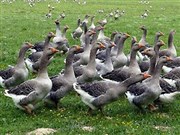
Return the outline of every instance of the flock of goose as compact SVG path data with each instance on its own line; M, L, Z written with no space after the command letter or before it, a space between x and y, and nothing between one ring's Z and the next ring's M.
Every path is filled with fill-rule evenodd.
M177 55L176 49L173 42L175 31L171 29L168 39L168 48L163 50L159 48L166 44L159 38L164 35L162 32L156 32L154 40L154 45L149 45L146 40L147 33L147 29L145 26L141 26L142 34L140 41L137 41L136 37L132 37L130 53L126 56L123 50L125 41L131 36L129 34L121 32L112 32L111 38L104 35L104 31L107 20L98 21L98 26L94 24L92 16L91 25L88 25L88 20L90 16L86 15L84 20L82 21L78 18L78 26L71 34L75 40L80 40L81 46L75 45L69 45L69 41L66 37L66 32L69 26L64 26L63 31L59 20L55 20L56 29L56 33L50 32L46 36L45 41L35 43L35 45L28 43L23 44L19 52L16 65L0 71L0 84L5 90L4 95L11 98L16 106L21 109L30 114L36 109L39 102L43 101L45 104L58 107L59 100L66 96L70 91L75 91L80 95L81 99L89 108L89 112L96 109L100 109L102 112L102 107L117 100L122 96L125 95L130 103L134 105L142 111L144 111L146 107L152 111L157 109L163 104L170 103L174 101L177 95L180 95L180 59ZM54 56L57 52L66 54L65 67L61 72L54 76L50 77L49 78L47 68ZM32 79L28 79L29 72L37 73L37 77ZM32 53L25 59L25 54L30 49ZM163 69L163 74L160 73Z

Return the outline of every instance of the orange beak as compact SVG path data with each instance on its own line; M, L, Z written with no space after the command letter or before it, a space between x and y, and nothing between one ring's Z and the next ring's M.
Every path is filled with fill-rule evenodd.
M172 61L174 60L170 57L166 57L166 60L168 61Z
M59 20L55 20L55 23L58 24L59 24Z
M32 44L28 42L27 43L30 49L31 48L33 47L33 44Z
M53 36L51 37L53 37L57 36L52 32L49 33Z
M160 40L161 44L161 46L165 45L164 41Z
M135 40L133 41L137 42L137 38L134 36L133 35L132 40Z
M143 73L143 76L145 79L151 77L151 75L147 73Z
M145 47L143 44L138 44L139 49L140 48Z
M53 53L56 53L60 51L56 49L52 47L50 48Z
M100 48L105 48L105 45L99 42L98 43L100 44Z
M160 32L161 35L164 36L164 33Z
M65 28L68 29L69 29L69 26L66 25Z
M91 29L91 34L96 34L96 32L92 30Z
M130 37L130 35L126 33L124 34L128 37Z
M75 46L77 51L81 49L81 47L77 45Z
M111 47L115 47L117 45L113 42L111 42Z

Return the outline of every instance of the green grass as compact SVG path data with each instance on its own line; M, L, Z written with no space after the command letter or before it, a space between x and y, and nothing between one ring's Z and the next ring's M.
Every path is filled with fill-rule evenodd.
M175 29L176 31L174 42L178 50L180 43L179 39L180 35L179 31L180 25L179 21L180 19L180 2L177 0L166 0L150 1L150 4L139 4L139 0L128 0L124 1L116 0L87 0L87 5L81 6L70 1L73 0L67 0L67 2L56 3L52 0L36 3L35 7L31 7L26 3L21 0L15 0L17 1L11 4L5 3L0 4L0 65L0 69L5 69L9 65L14 65L16 62L18 51L23 42L28 41L33 43L44 40L47 33L51 31L55 32L55 26L54 21L60 13L64 10L67 16L62 22L62 26L69 25L70 29L67 34L70 44L80 44L80 42L72 40L70 34L76 27L76 21L78 16L83 19L85 14L96 15L95 21L97 21L104 18L105 14L109 13L113 9L119 8L121 10L125 10L126 14L117 21L110 20L105 29L105 33L108 37L115 30L129 33L131 36L135 35L139 40L142 33L139 29L139 26L143 25L147 26L148 30L147 40L151 45L154 40L154 36L157 31L162 31L165 35L162 40L167 43L168 34L171 29ZM58 110L46 108L44 107L43 102L35 112L36 116L30 116L15 107L11 99L4 97L2 88L0 88L0 134L4 134L9 133L15 135L24 134L35 129L43 127L47 127L56 129L58 134L101 134L99 135L112 134L180 134L180 128L179 124L180 120L180 115L179 100L171 104L167 105L161 110L151 113L142 114L136 109L132 107L124 97L123 97L118 101L104 107L104 111L106 116L102 116L97 110L92 117L86 113L88 107L83 104L80 99L75 93L71 93L61 100L60 109ZM65 56L56 55L54 60L49 67L49 76L57 74L64 65L63 60ZM50 4L55 7L52 18L46 20L45 15L48 10L47 5ZM145 19L140 18L140 16L146 8L150 11L149 16ZM94 128L91 132L81 130L83 126L90 126ZM129 52L130 44L130 39L128 39L125 46L126 52ZM104 9L106 13L102 14L96 13L98 9ZM155 126L161 126L165 128L155 129Z

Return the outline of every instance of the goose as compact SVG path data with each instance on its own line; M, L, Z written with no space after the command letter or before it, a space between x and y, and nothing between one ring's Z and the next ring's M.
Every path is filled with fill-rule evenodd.
M118 33L114 35L114 42L116 45L116 46L112 48L111 53L111 57L118 55L117 54L118 48L117 44L118 46L118 42L123 34L120 32L116 32Z
M5 96L12 98L12 99L14 102L15 106L16 106L20 109L25 110L28 114L32 114L33 113L32 111L37 108L37 103L41 101L48 93L50 90L52 86L52 83L48 75L47 68L47 66L49 62L50 57L55 54L58 50L54 48L47 48L43 53L43 55L40 60L40 66L39 68L37 77L33 79L29 80L28 80L13 88L5 90Z
M103 75L107 73L112 71L114 69L113 66L110 54L111 52L111 48L115 46L115 45L113 42L112 44L106 45L105 59L103 63L97 62L96 65L96 69L98 70L98 74ZM96 57L97 59L97 54Z
M98 25L99 23L103 28L108 22L106 18L105 18L102 20L98 21Z
M165 64L167 62L172 60L171 58L166 56L161 56L163 57L160 57L156 65L154 72L152 73L152 77L149 78L141 83L139 83L135 85L131 85L126 93L127 98L129 102L137 107L142 111L144 111L143 106L149 105L155 101L160 95L162 92L162 90L160 86L159 81L160 74L163 64Z
M130 52L132 48L135 43L137 43L137 38L134 36L132 36L131 43L131 47ZM131 53L127 54L128 62L129 64L130 58L130 54ZM136 59L137 61L139 57L136 55Z
M159 58L159 51L160 47L164 46L166 44L161 40L160 40L156 42L153 48L148 48L141 52L141 54L148 56L149 59L150 57L150 60L143 61L140 63L139 64L141 71L142 72L146 72L146 71L151 74L154 70L156 64L156 60L157 62Z
M168 41L168 49L161 50L159 54L159 58L160 57L165 55L171 57L176 57L177 56L177 52L173 42L174 38L175 30L171 30L169 34Z
M118 46L118 50L116 56L112 56L113 66L115 69L118 68L122 67L127 64L127 56L125 55L123 51L124 43L129 36L130 38L130 35L126 33L124 33L119 40L117 46Z
M157 107L158 106L165 103L170 103L174 101L179 94L180 96L180 93L176 87L176 81L171 79L165 78L166 77L170 76L169 75L161 77L159 81L161 89L162 89L162 92L158 98L158 99L155 100L154 103ZM148 55L152 55L150 57L154 57L155 50L154 52L154 50L149 48L148 50L147 48L144 52L144 54ZM151 58L151 62L152 60L151 64L150 69L148 73L152 74L154 69L154 67L152 65L156 62L152 62L154 61L153 58ZM173 76L173 73L170 75ZM174 79L176 78L174 75Z
M52 16L52 9L49 9L48 13L44 16L46 16L46 18L51 18Z
M91 40L91 44L95 44L93 43L97 42L97 39L99 35L99 32L103 29L105 28L100 25L99 25L95 27L94 30L96 33L97 34L93 34Z
M91 18L91 24L89 28L89 29L94 30L95 28L94 20L95 16L94 14Z
M28 68L28 69L34 73L37 73L37 71L39 67L40 59L42 57L43 53L43 51L40 52L36 52L31 55L36 56L32 58L34 59L27 58L25 61ZM50 43L49 43L51 38L55 37L55 34L53 32L49 32L48 35L47 34L43 47L44 45L44 49L42 50L46 50L50 45Z
M55 37L51 40L55 43L60 39L58 38L62 36L62 32L60 27L60 23L59 20L55 20L56 28L56 32Z
M83 31L80 25L81 24L81 20L79 19L78 18L77 25L78 26L71 34L72 38L75 39L79 39L83 32Z
M114 15L114 19L117 20L119 19L120 15L119 13L115 13Z
M58 107L58 103L59 99L63 98L66 94L72 90L72 86L75 81L76 83L76 78L74 74L73 65L72 67L74 55L83 51L82 47L75 45L71 47L67 55L65 67L64 72L64 74L60 74L56 76L51 78L52 82L52 87L50 91L46 97L45 96L44 102L47 104L53 104L57 107L56 108Z
M148 45L147 41L146 40L147 33L147 29L144 25L140 27L140 28L143 32L142 36L139 42L141 44L145 46L145 48L147 44Z
M99 32L97 39L97 41L99 41L105 44L106 44L110 43L111 39L109 37L105 36L104 31L104 26Z
M147 29L144 25L139 28L143 31L143 32L142 36L139 42L140 44L144 45L144 47L140 49L137 53L138 59L136 60L140 61L143 61L147 59L149 58L147 58L141 54L141 50L142 52L145 48L149 47L149 45L146 40L147 33Z
M85 36L88 30L87 25L85 22L82 24L81 25L83 29L83 32L80 37L80 42L82 47L83 45L83 48L86 44L85 43Z
M148 17L148 12L150 11L146 10L145 10L143 14L142 13L141 18L146 19L144 18Z
M157 31L155 35L154 44L155 44L161 39L158 39L162 36L164 36L164 33L160 31L158 31L158 33Z
M64 54L69 50L69 43L67 38L66 37L66 33L69 28L67 25L65 26L64 27L61 38L60 37L59 41L57 41L53 47L54 47L60 51L62 51L63 55Z
M66 17L65 12L64 10L63 12L59 14L59 18L65 19L64 18Z
M97 78L99 78L99 76L96 70L96 51L97 53L98 49L102 49L106 47L100 42L97 42L96 45L95 43L91 49L90 53L89 60L88 64L84 67L82 69L82 75L78 77L77 78L77 82L80 83L88 82L92 81Z
M53 44L54 42L53 47L54 47L61 51L62 49L63 53L66 53L68 50L69 46L68 39L66 37L66 31L70 28L66 25L65 27L64 25L63 33L60 28L60 24L59 20L57 20L55 21L56 27L56 35L53 39Z
M180 92L177 90L176 85L176 81L174 80L170 80L168 79L163 76L164 77L161 77L159 81L161 89L162 89L162 92L158 98L158 100L157 98L154 102L156 106L161 104L164 103L169 103L175 100L176 99L175 97L180 94ZM156 62L155 61L157 60L153 58L157 58L154 56L156 55L154 49L150 48L147 49L143 51L145 52L141 52L144 53L146 56L147 54L150 58L150 69L148 71L149 74L153 74L153 73L155 66L154 66ZM172 83L174 83L173 87L172 84ZM153 108L156 109L158 108ZM173 74L172 75L173 77Z
M81 65L86 65L88 63L90 54L90 49L91 51L92 45L90 43L90 35L91 37L94 33L95 35L95 32L91 30L88 30L85 35L85 39L84 52L80 53L77 57L79 57L79 59L72 65L75 67Z
M111 37L112 38L108 38L108 37L103 40L100 41L104 44L105 44L106 48L107 48L111 46L116 47L116 45L113 40L115 35L118 33L116 32L112 32ZM98 52L97 53L96 58L100 60L103 60L104 61L106 57L106 50L102 50ZM110 51L110 55L111 57L111 53Z
M19 57L18 55L17 64L13 67L11 67L6 70L4 70L0 71L0 85L5 88L8 88L13 87L25 81L28 77L28 69L26 67L24 59L26 52L29 48L32 48L32 44L31 44L27 42L23 44L19 52Z
M143 47L145 46L138 43L135 43L132 47L130 57L130 61L129 66L125 66L121 68L113 70L113 71L108 73L104 75L102 75L102 78L106 80L107 79L119 82L121 82L130 77L131 76L141 73L139 66L136 59L136 55L137 51Z
M90 16L89 15L85 15L85 17L83 21L82 20L82 25L84 23L88 24L88 20Z
M150 75L145 73L143 74L139 74L133 77L129 78L122 82L117 83L104 81L99 81L91 83L87 83L80 85L76 83L73 84L73 87L76 92L81 96L81 100L88 106L89 106L89 112L96 109L100 109L102 113L102 107L107 104L112 102L118 100L120 96L124 94L127 90L128 86L129 86L145 79L149 77L150 77Z

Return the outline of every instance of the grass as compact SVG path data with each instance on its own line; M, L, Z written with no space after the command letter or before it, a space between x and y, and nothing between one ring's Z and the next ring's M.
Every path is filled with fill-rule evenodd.
M125 10L125 15L116 21L110 20L105 29L105 35L110 36L111 32L116 30L118 31L127 32L131 35L135 35L139 40L142 33L139 29L139 26L143 25L147 26L148 30L147 41L151 44L153 44L155 32L160 31L166 34L161 39L167 43L168 34L171 29L175 29L177 31L175 37L174 42L178 50L180 43L179 39L180 35L179 30L180 26L180 10L177 9L180 7L180 2L177 0L150 1L150 4L140 4L138 0L128 0L124 1L114 0L110 1L102 0L87 0L87 4L82 6L76 4L71 0L63 1L58 4L52 0L36 3L35 7L30 7L27 3L20 0L16 0L16 2L9 4L6 2L0 4L0 34L0 69L5 69L9 65L14 65L16 62L18 51L23 42L28 41L33 43L44 40L47 33L51 31L55 32L55 28L54 21L60 13L64 10L67 16L62 22L62 26L69 25L70 29L67 34L70 44L80 44L80 42L72 40L70 34L76 27L76 21L78 16L83 19L85 14L96 15L95 21L97 21L104 18L105 14L109 13L113 9L119 8L121 10ZM180 109L179 107L180 101L178 100L171 104L165 105L163 109L153 113L149 112L145 114L142 114L130 105L127 100L123 97L118 101L108 105L104 109L106 116L102 116L98 111L93 116L87 115L87 107L82 103L80 99L75 93L71 93L61 100L60 110L45 108L43 102L35 112L36 116L30 116L15 107L11 99L4 97L2 88L0 88L0 134L6 134L8 133L14 135L24 134L35 129L43 127L47 127L56 129L58 134L129 134L180 134L180 128L179 124L180 120ZM49 67L49 75L55 75L64 67L63 60L65 56L56 55L54 60ZM55 7L51 18L49 19L45 18L45 15L48 11L48 4ZM139 18L146 8L150 11L149 16L145 19ZM128 39L125 46L125 53L129 52L130 44L130 39ZM83 125L93 127L91 132L82 130ZM106 13L102 14L96 13L98 9L104 9Z

